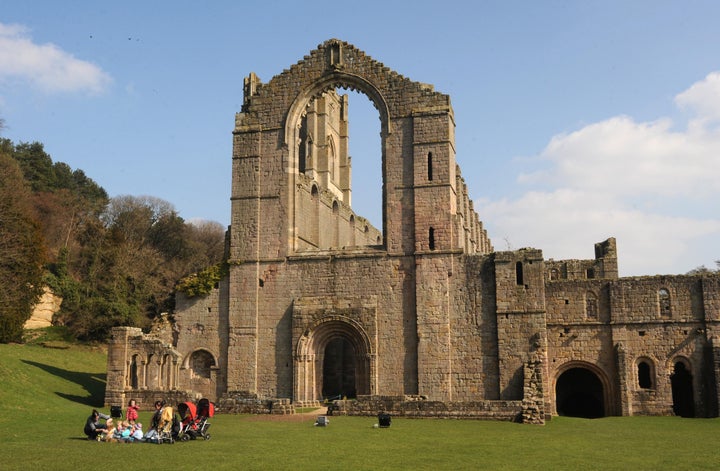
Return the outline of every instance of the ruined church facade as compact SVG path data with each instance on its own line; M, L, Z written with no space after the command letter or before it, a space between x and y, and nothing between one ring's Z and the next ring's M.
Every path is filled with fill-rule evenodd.
M130 397L147 404L159 398L183 400L204 395L227 411L272 410L276 412L332 399L341 413L374 414L381 408L401 415L480 417L540 423L555 414L588 416L652 414L656 415L717 416L720 372L720 277L713 275L619 278L616 241L612 238L596 244L594 260L545 260L540 250L495 251L475 210L455 157L454 116L448 96L396 73L349 44L331 39L266 84L252 73L244 80L244 101L233 131L231 218L227 244L229 273L209 296L189 299L179 295L172 325L147 335L134 328L116 328L109 347L106 404L125 404ZM382 169L382 228L376 228L352 208L352 160L348 150L348 100L341 88L364 93L378 111Z

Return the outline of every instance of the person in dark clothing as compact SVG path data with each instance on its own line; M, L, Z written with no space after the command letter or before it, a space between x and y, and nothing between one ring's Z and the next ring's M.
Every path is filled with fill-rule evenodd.
M110 416L101 413L94 409L91 414L87 420L84 428L84 432L87 436L89 440L96 440L99 434L107 428L106 423L100 423L100 419L106 420L110 418Z

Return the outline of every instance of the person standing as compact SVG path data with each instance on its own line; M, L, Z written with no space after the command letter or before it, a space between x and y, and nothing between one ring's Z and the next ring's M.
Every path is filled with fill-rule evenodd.
M126 420L131 424L135 424L138 418L138 414L139 408L136 403L135 399L130 399L126 413Z

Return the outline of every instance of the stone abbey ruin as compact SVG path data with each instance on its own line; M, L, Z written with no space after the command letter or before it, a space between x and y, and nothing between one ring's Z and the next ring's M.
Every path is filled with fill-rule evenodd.
M231 222L227 237L228 274L207 297L187 298L179 294L173 322L147 335L136 328L115 327L108 357L106 404L124 404L132 397L145 406L160 398L171 401L209 397L223 411L289 413L295 408L332 400L337 413L375 415L380 409L402 416L471 417L542 423L555 414L588 417L642 415L717 416L720 391L720 275L619 277L615 239L596 243L594 260L545 260L540 249L495 251L475 211L455 158L453 110L448 96L396 73L346 42L331 39L265 84L253 73L244 80L244 101L233 131ZM379 114L382 169L382 228L376 228L352 209L351 161L348 152L347 96L335 92L346 88L364 93Z

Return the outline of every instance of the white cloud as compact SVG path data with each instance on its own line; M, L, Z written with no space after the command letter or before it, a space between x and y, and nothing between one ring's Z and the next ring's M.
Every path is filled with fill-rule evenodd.
M86 91L92 93L101 93L111 82L110 76L97 66L89 62L78 59L51 43L43 44L37 44L33 42L26 27L19 25L8 25L0 23L0 81L27 81L39 89L48 93Z
M709 120L717 120L720 116L720 72L712 72L703 80L694 84L688 89L675 97L675 103L682 108L694 111L697 115L697 119L704 123Z
M544 150L532 162L545 168L518 176L519 181L528 186L529 191L516 200L482 201L477 205L481 218L489 223L496 249L507 249L499 239L507 237L514 248L529 246L541 248L547 258L594 258L593 244L611 236L618 239L619 264L622 275L651 275L659 273L683 273L702 264L713 266L712 261L720 258L720 151L720 73L712 73L676 97L677 104L693 114L685 130L673 130L672 120L665 118L650 122L637 122L627 116L620 116L586 126L572 133L554 136Z

